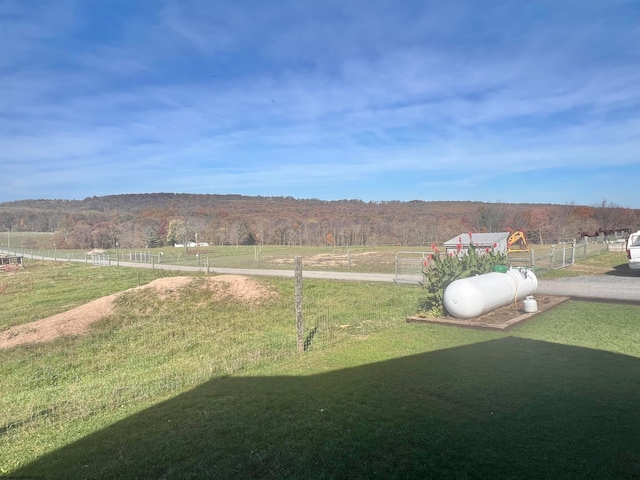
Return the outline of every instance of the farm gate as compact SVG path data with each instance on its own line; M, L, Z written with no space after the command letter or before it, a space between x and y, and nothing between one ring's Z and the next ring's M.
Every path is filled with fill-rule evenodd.
M433 252L422 252L400 251L395 254L395 277L394 281L397 283L415 283L422 284L424 281L423 269Z

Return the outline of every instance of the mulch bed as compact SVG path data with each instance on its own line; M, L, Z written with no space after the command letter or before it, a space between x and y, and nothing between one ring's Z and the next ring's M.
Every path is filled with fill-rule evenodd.
M405 319L409 323L425 323L449 325L478 328L503 330L551 309L568 300L570 297L564 297L540 295L534 295L539 311L532 313L524 313L524 300L509 304L475 318L464 320L453 317L443 317L439 318L431 317L412 316Z

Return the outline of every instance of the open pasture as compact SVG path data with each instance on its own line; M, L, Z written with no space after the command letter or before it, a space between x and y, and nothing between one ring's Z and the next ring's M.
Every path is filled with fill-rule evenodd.
M15 475L42 475L48 478L333 478L348 475L365 478L635 478L639 467L638 420L640 361L640 306L570 302L512 330L509 334L404 323L404 316L421 296L419 287L350 282L304 281L310 298L309 329L314 326L311 307L322 303L336 318L321 327L334 329L330 336L320 335L304 355L296 355L292 280L271 278L255 280L270 294L252 302L233 295L215 295L202 285L206 278L198 275L194 282L162 295L151 289L134 289L119 297L113 314L96 323L87 335L61 338L52 342L0 350L0 451L0 473ZM64 273L83 283L91 272L102 272L105 293L114 291L119 276L131 271L128 283L137 283L137 270L79 266ZM54 313L74 298L70 287L40 311ZM59 265L42 264L30 284L47 283ZM35 302L39 289L25 289L2 297L22 296L22 303Z

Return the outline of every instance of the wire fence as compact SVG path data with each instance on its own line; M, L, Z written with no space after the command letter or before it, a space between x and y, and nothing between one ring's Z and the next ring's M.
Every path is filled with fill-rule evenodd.
M343 283L335 290L325 281L305 281L303 300L304 323L303 350L329 345L348 338L364 338L375 331L404 323L408 316L415 315L419 308L419 302L424 291L419 285L403 284L360 284L357 289Z
M406 317L413 315L419 310L419 304L424 292L420 282L401 282L397 278L420 278L422 274L422 264L431 252L397 252L395 283L370 282L371 284L361 282L356 289L351 282L341 282L338 289L336 281L306 279L302 270L303 287L298 287L294 280L290 289L301 288L300 297L294 303L296 327L287 332L266 332L261 345L253 346L238 358L277 358L289 355L292 349L300 352L332 344L346 338L365 336L376 330L405 322ZM82 252L47 250L14 250L0 249L3 252L36 260L78 261L95 266L118 266L120 262L168 265L180 260L179 255L174 259L160 253L153 255L147 251L105 252ZM553 270L572 265L577 260L607 249L607 244L577 243L573 242L551 245L547 254L540 254L540 249L508 256L512 266L527 266L539 270ZM209 273L209 258L199 260L203 273Z
M533 268L535 270L557 270L574 264L579 259L583 259L595 254L608 250L608 244L600 243L592 243L582 242L578 243L574 242L566 242L550 245L548 252L540 254L541 249L532 249L528 252L521 252L509 254L509 261L512 266L525 266Z
M215 250L196 252L179 249L148 250L120 249L82 251L78 250L40 249L22 247L18 248L6 248L0 244L0 251L22 256L25 259L67 261L81 262L102 266L110 266L125 263L142 264L153 269L168 265L201 269L205 271L216 268L262 268L288 270L292 268L293 253L280 252L276 259L271 253L267 262L259 246L252 249L250 255L243 249L238 250L237 256L234 247L219 247ZM345 271L365 271L373 273L394 273L397 282L415 283L422 281L422 270L425 259L434 252L424 251L395 251L385 260L371 256L358 256L358 268L354 268L353 256L347 251L323 255L323 259L328 260L342 259L333 266L327 261L327 265L316 263L314 269ZM541 270L552 270L571 265L577 260L607 250L623 251L625 246L618 242L590 243L586 242L566 242L552 245L548 247L536 246L528 251L509 253L509 261L516 266L526 266ZM362 258L367 258L365 265Z
M424 291L420 284L415 283L369 282L306 278L303 270L301 274L300 310L298 319L293 294L297 287L295 279L287 278L278 281L290 284L288 288L292 294L290 318L284 320L285 326L273 325L256 328L247 338L242 336L242 329L238 329L237 337L224 361L217 367L226 373L264 362L315 349L323 348L349 338L361 338L377 330L404 323L407 317L416 314ZM135 302L126 305L133 315L139 310L143 312L163 309L153 296L145 296L138 292ZM118 262L106 254L95 253L76 259L91 266L116 267ZM51 259L68 262L68 256L58 255L53 251L24 252L28 257L36 261ZM175 274L165 272L170 277ZM173 273L180 275L179 270Z

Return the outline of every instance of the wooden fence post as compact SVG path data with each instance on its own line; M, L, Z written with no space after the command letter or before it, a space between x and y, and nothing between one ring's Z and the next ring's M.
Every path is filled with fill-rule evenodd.
M530 248L530 255L531 267L534 268L535 268L535 250L532 248Z
M297 334L297 353L304 353L304 329L303 306L303 295L302 272L302 261L300 256L294 257L295 277L295 291L294 295L295 301L296 328Z
M554 270L555 254L555 244L553 245L551 245L550 252L550 270Z

